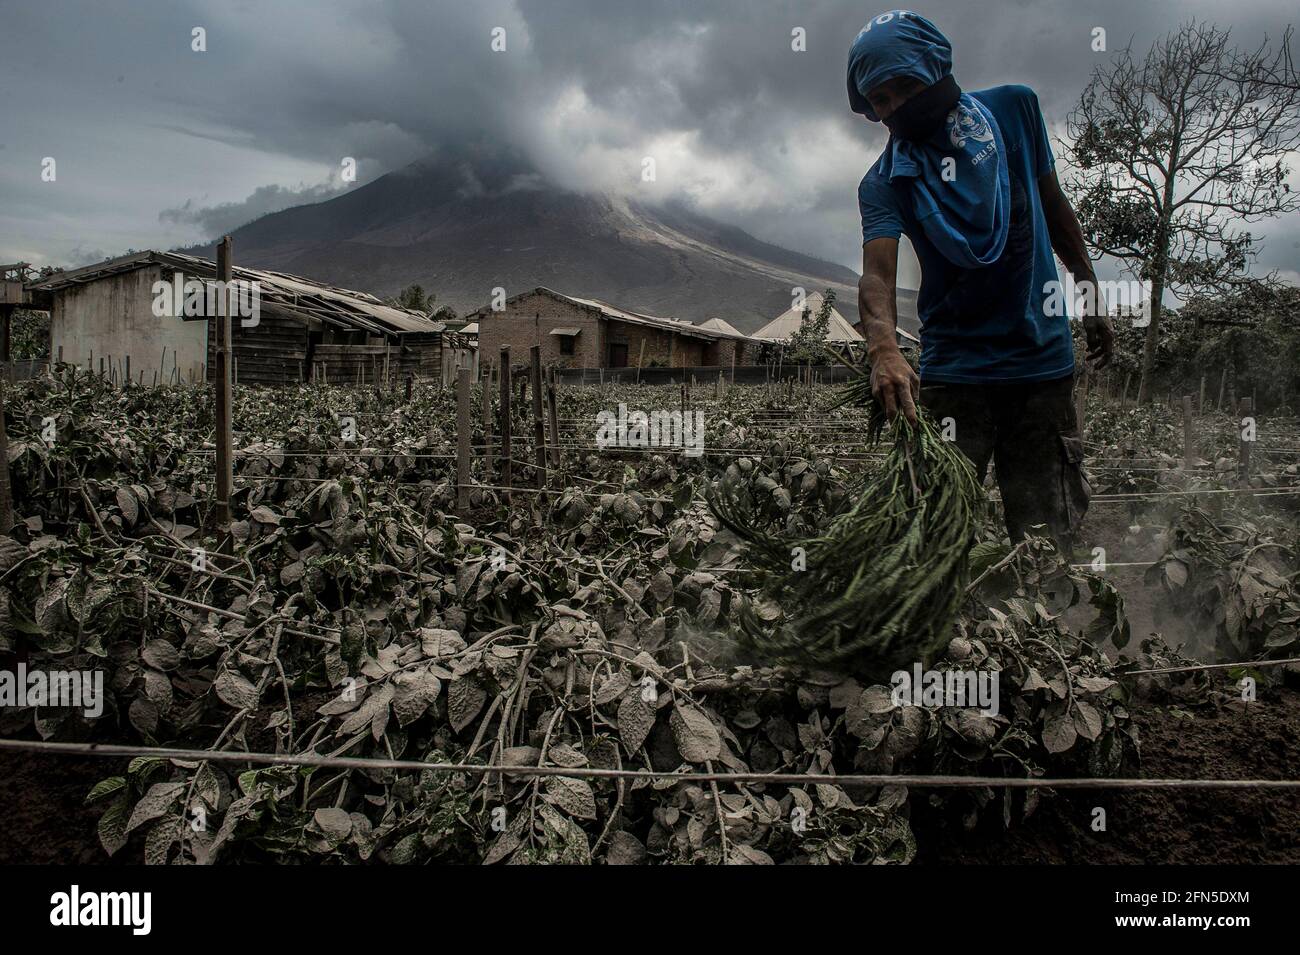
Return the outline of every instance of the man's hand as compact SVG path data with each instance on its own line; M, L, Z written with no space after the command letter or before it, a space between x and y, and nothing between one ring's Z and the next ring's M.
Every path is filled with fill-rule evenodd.
M897 345L882 350L872 358L871 381L873 395L884 407L888 419L893 420L901 410L910 424L917 424L916 402L919 398L920 379L918 375L903 355Z
M1085 316L1083 320L1086 342L1086 360L1095 371L1104 368L1111 362L1114 349L1114 332L1109 316L1093 314Z

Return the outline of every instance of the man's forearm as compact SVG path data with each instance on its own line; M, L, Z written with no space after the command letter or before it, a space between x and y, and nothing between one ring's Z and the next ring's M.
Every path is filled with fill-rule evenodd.
M1077 284L1097 282L1092 262L1088 254L1086 242L1074 210L1064 196L1058 195L1052 207L1044 210L1048 221L1050 239L1053 249L1072 276Z
M866 275L859 283L859 323L862 334L867 343L868 358L873 362L880 351L897 348L897 325L895 289L885 288L885 284Z

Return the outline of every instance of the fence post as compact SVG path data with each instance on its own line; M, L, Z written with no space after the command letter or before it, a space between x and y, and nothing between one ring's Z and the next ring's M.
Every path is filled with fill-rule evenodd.
M231 342L228 291L233 272L231 258L232 239L225 235L217 246L217 277L224 291L218 298L218 307L214 361L214 386L216 421L216 521L224 530L231 522L230 500L233 483L231 416L232 395Z
M491 441L492 433L491 412L492 408L491 393L492 376L491 371L491 362L489 361L483 371L481 382L481 412L484 447L483 457L485 473L491 474Z
M1239 431L1239 481L1242 486L1248 487L1250 482L1251 448L1252 441L1245 438L1246 426L1245 419L1253 417L1253 400L1248 397L1244 397L1240 400L1238 425ZM1257 436L1255 422L1251 421L1251 435L1252 439Z
M13 528L13 517L12 498L9 463L7 448L7 436L4 420L4 386L0 385L0 536L7 536Z
M511 418L511 402L512 394L510 346L503 346L500 350L498 370L499 386L499 406L502 484L507 488L512 487L511 439L512 435Z
M1184 440L1184 469L1190 472L1194 466L1195 450L1196 444L1194 430L1193 399L1192 395L1184 395L1182 401Z
M457 507L459 512L463 514L469 510L469 498L471 470L471 389L470 370L466 368L458 368L457 374Z
M557 376L555 367L551 367L548 374L547 405L551 443L551 453L552 467L558 472L561 464L561 455L558 425L557 390ZM559 476L557 472L556 477L558 487Z
M543 414L541 351L540 345L532 345L530 349L530 361L531 405L534 427L534 458L538 472L536 480L539 488L546 487L546 471L547 459L545 426Z

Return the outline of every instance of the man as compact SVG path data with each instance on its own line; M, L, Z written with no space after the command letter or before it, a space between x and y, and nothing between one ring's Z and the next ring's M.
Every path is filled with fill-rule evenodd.
M1026 86L1011 85L964 93L951 77L951 44L929 20L910 11L893 11L873 18L856 38L849 55L848 88L851 109L889 128L889 143L858 186L863 236L863 272L859 288L860 323L868 345L873 392L891 417L900 413L915 422L917 400L940 422L952 418L957 446L971 459L981 480L993 457L1010 537L1015 543L1034 525L1044 525L1067 554L1088 503L1089 489L1082 468L1083 451L1071 400L1074 371L1072 338L1053 256L1054 250L1092 304L1083 318L1090 362L1100 369L1110 360L1114 339L1075 213L1061 191L1036 94ZM918 298L922 345L919 378L896 344L896 270L900 235L909 236L923 273Z

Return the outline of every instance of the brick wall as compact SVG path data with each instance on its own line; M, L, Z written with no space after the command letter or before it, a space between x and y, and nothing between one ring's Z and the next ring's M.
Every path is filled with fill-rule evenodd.
M720 364L730 366L732 349L736 343L729 340L706 340L674 334L668 329L602 318L597 312L535 292L511 301L503 311L478 313L480 353L482 361L498 362L500 347L510 345L513 364L527 363L531 346L540 344L543 365L564 368L612 367L611 346L626 345L626 367L636 367L644 346L643 366L695 367ZM582 330L574 340L574 355L561 354L562 337L550 334L553 329L575 327ZM737 364L743 363L743 356L737 355Z
M747 342L732 339L721 339L708 350L706 357L711 359L706 364L727 368L733 365L742 366L756 361L757 348L746 348Z
M498 362L500 347L510 345L512 363L526 363L529 359L529 350L534 345L540 345L543 365L564 368L599 367L603 364L602 331L598 313L539 293L531 293L513 301L501 312L486 311L479 315L479 349L482 362ZM581 328L580 334L574 338L574 355L562 355L561 336L549 334L554 328Z
M641 354L642 343L644 342L644 353L643 366L697 367L705 364L711 342L673 334L670 330L611 320L607 323L607 344L625 344L627 348L627 367L636 367ZM606 355L606 365L610 365Z

